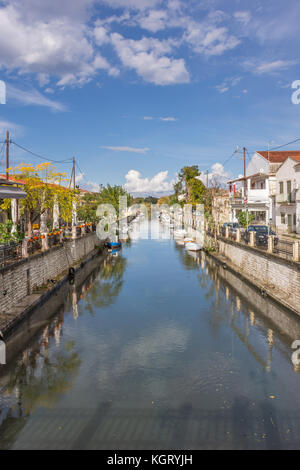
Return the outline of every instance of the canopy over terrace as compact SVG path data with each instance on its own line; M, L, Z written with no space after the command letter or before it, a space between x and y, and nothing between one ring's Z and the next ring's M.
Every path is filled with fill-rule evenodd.
M19 185L23 187L24 183L20 181L16 182L0 177L0 199L22 199L26 198L27 194L22 188L18 187Z
M261 172L244 177L238 178L228 181L229 187L229 192L231 215L232 221L237 221L238 212L248 210L253 214L256 223L269 223L270 219L272 219L273 213L272 202L270 196L270 189L269 184L270 178L270 174ZM242 183L241 187L237 188L235 184Z

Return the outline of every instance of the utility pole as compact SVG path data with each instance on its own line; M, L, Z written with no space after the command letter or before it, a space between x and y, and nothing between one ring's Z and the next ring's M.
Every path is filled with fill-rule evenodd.
M76 187L76 183L75 185L76 181L75 168L75 157L73 157L73 162L71 175L70 177L69 188L70 190L73 182L73 188L75 191Z
M75 182L76 184L75 169L75 157L73 157L73 171L72 169L73 175L73 188L75 192L76 186Z
M7 131L6 134L6 178L8 181L9 177L9 146L9 131Z
M209 172L210 171L206 170L206 186L208 189L208 178Z

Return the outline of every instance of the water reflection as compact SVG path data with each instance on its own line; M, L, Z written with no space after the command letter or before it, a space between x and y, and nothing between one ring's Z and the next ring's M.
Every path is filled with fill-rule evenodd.
M168 448L190 449L197 448L299 448L300 424L300 399L298 395L299 377L291 362L291 342L300 336L300 321L269 301L203 253L188 253L184 247L162 238L157 241L138 239L94 265L53 301L53 316L40 310L17 339L25 338L20 353L5 369L0 369L0 448L93 448L97 449Z
M112 252L100 265L93 265L93 269L83 282L78 278L74 284L64 288L68 293L62 293L62 304L56 310L55 316L51 319L51 303L48 307L49 313L46 326L37 334L34 323L30 336L34 336L24 348L15 362L8 361L8 364L0 369L0 432L3 432L13 424L14 432L20 431L26 422L26 417L41 407L52 409L63 395L71 389L78 374L82 363L75 341L62 341L65 321L68 316L70 306L75 321L84 313L80 305L81 300L86 299L85 309L94 316L94 309L109 305L115 301L122 288L122 280L126 266L126 260L121 256L115 257ZM0 438L0 448L7 448L10 444L10 440L15 439L15 434L10 432L6 439ZM7 349L10 357L15 347L14 338L7 341ZM16 421L20 424L16 427Z
M273 347L276 339L278 340L277 347L293 367L290 360L291 354L291 344L293 340L300 337L300 324L299 319L269 300L264 299L256 290L248 286L235 275L225 270L222 266L217 264L203 252L193 254L192 258L184 248L176 243L175 247L180 256L181 261L186 269L193 269L198 271L197 276L201 288L205 290L205 296L206 300L213 299L213 305L211 309L210 323L212 330L212 334L216 337L216 331L222 328L224 324L229 325L237 338L244 344L260 366L267 372L271 372ZM254 327L264 339L265 348L260 342L251 342L251 331ZM294 371L298 373L299 367L293 366Z

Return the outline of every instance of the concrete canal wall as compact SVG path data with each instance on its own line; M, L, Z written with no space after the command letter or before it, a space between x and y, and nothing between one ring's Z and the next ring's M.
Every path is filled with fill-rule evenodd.
M284 259L274 254L269 253L250 246L240 244L230 240L219 239L219 254L229 261L234 270L258 287L265 290L270 296L285 306L296 312L300 315L300 263Z
M94 232L77 239L65 241L63 244L14 263L1 269L0 272L0 314L5 313L35 291L68 271L68 269L87 257L95 248L100 243L95 232Z
M297 338L300 338L300 324L298 316L292 314L277 303L273 302L269 297L262 296L259 291L249 284L245 282L235 273L228 269L224 269L222 264L217 264L210 254L207 256L203 254L210 270L210 277L213 278L218 287L218 280L221 280L227 299L231 296L238 296L241 301L243 308L243 301L252 315L252 322L257 324L262 318L270 328L278 329L282 333L284 342L290 347L292 341ZM236 305L238 303L236 298Z

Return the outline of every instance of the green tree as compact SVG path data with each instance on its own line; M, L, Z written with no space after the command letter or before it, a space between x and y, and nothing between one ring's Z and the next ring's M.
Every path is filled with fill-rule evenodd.
M239 223L242 227L247 227L247 215L246 211L241 211L238 215L238 219ZM251 224L254 219L254 215L253 214L248 212L248 225Z
M98 193L87 193L81 198L79 206L77 210L79 220L86 222L96 222L97 220L96 212L97 208L100 203L100 194Z
M179 190L181 188L186 188L185 189L187 193L187 202L191 203L192 194L191 185L192 181L194 181L196 177L202 175L199 171L198 165L194 165L192 166L186 166L181 169L178 175L179 180L177 184L180 183L178 184L180 185L176 186L175 192Z
M107 186L103 188L99 194L99 203L102 204L112 204L117 211L119 210L119 197L122 196L127 196L127 202L128 208L133 202L133 198L130 194L126 192L122 186L112 186L108 184Z
M200 179L192 178L189 183L190 187L190 200L189 202L193 204L203 204L205 203L206 195L206 188L202 181L198 180Z
M61 184L63 181L67 182L66 173L57 172L55 166L48 162L44 162L33 167L31 164L21 164L14 169L16 178L25 182L24 189L27 195L26 198L20 200L19 207L20 211L20 215L25 214L27 221L27 226L28 236L32 235L32 226L39 216L46 211L53 209L54 202L58 203L60 210L60 215L65 221L69 221L72 216L72 203L78 199L78 191L74 191L70 190ZM10 204L10 200L6 199L0 208L5 210L9 209Z

